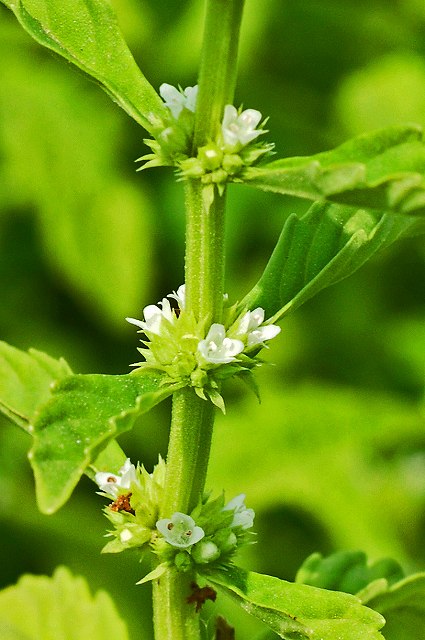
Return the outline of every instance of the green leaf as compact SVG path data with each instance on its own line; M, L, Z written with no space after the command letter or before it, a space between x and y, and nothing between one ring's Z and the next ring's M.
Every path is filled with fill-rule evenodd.
M399 238L423 229L423 220L411 217L395 215L320 202L313 204L304 216L300 218L294 214L287 219L277 244L260 280L240 305L251 309L260 306L264 308L268 317L276 313L274 320L280 318L303 303L323 289L349 276L378 251L386 247Z
M111 440L132 427L137 417L146 412L171 394L180 385L168 383L167 375L152 369L144 369L128 375L76 375L68 377L54 386L52 398L36 413L32 429L35 443L29 456L35 474L38 506L43 513L52 513L66 502L87 466L95 459Z
M120 31L115 14L106 0L28 0L0 0L13 12L24 29L38 42L71 62L99 82L115 101L132 117L150 132L154 132L160 118L165 117L167 112L160 98L139 69Z
M368 563L366 553L359 551L341 551L324 558L320 553L315 553L308 557L298 571L296 578L296 582L327 589L342 591L347 593L356 594L374 581L384 579L387 584L392 584L404 577L404 573L398 562L389 558L382 559L372 564Z
M350 640L382 640L382 636L379 632L385 621L379 614L361 605L359 600L351 595L288 582L269 576L243 570L237 567L232 567L225 571L209 575L208 579L234 598L246 611L270 626L278 635L286 640Z
M244 173L245 184L269 191L316 200L328 200L353 206L365 207L405 214L425 214L425 149L421 127L412 125L391 127L356 137L333 150L306 157L299 157L277 160L262 166L249 168Z
M0 411L21 427L28 431L30 422L37 407L47 401L51 394L51 384L73 373L64 359L56 360L44 353L33 349L25 352L11 346L4 342L0 342Z
M104 591L98 591L93 597L84 578L73 576L67 568L61 566L54 572L53 577L24 575L16 585L7 588L0 592L0 637L4 640L73 640L102 640L109 638L116 640L130 640L125 623L120 617L110 596Z
M408 577L393 585L385 592L368 601L368 605L385 616L386 622L383 633L386 640L418 640L425 637L425 573L419 573Z

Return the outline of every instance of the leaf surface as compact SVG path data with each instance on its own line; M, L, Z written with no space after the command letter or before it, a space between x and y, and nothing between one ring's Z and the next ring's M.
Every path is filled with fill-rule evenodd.
M116 640L130 640L125 623L120 617L110 596L104 591L98 591L93 597L86 582L82 577L73 576L67 568L59 567L52 577L24 575L16 585L7 588L0 592L0 637L4 640L94 640L109 638Z
M119 28L116 17L109 3L104 0L28 0L0 0L13 12L24 29L38 42L71 62L100 83L117 103L132 117L151 133L160 118L166 115L166 110L160 98L141 72L128 48Z
M245 184L269 191L316 200L327 200L359 207L365 207L405 214L425 214L425 148L422 131L419 126L394 126L356 137L332 150L311 156L280 159L261 166L247 169L244 173Z
M165 374L151 369L145 369L132 374L122 375L106 375L96 374L71 376L56 384L51 398L36 414L31 431L34 437L34 446L29 455L35 475L38 505L42 512L52 513L65 503L86 468L95 459L111 440L132 427L136 418L170 395L179 386L175 384L166 384L167 380Z
M361 605L359 600L351 595L288 582L269 576L243 570L237 567L233 567L218 574L210 574L207 578L235 599L242 608L268 625L282 638L286 640L356 640L383 640L379 630L384 625L384 619L377 613Z
M0 411L21 427L28 431L30 421L37 407L47 401L51 394L51 384L73 373L64 359L56 360L42 352L32 349L27 352L18 349L4 342L0 342Z
M354 594L365 588L372 582L377 580L384 581L388 584L392 584L405 577L404 573L398 562L390 558L384 558L369 564L366 554L360 551L340 551L324 558L320 553L314 553L306 559L297 573L296 582L333 590Z
M275 315L274 320L280 318L290 311L295 309L320 291L352 274L378 251L388 246L400 237L424 230L424 225L422 219L406 216L395 215L322 202L318 202L312 205L305 215L300 218L294 214L287 219L275 249L259 281L240 305L252 309L260 306L265 309L268 317Z
M410 576L394 584L385 592L378 595L366 604L385 616L386 622L383 633L386 640L418 640L425 637L425 573L418 573Z

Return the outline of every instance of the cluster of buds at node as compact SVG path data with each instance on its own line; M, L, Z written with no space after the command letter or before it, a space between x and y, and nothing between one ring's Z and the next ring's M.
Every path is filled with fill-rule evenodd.
M155 578L169 566L173 566L182 572L196 566L198 572L208 568L229 564L238 549L251 541L252 535L249 530L253 527L254 511L245 506L245 495L241 494L226 504L222 495L211 501L207 495L190 514L176 512L165 518L159 518L159 510L162 499L165 480L165 462L161 458L150 475L141 465L134 466L128 458L117 473L102 471L96 473L94 479L99 488L99 493L112 501L103 511L114 528L106 535L112 538L101 551L108 553L115 553L130 549L146 550L150 548L158 557L161 566L144 578L141 582Z
M256 163L264 156L272 151L274 145L258 141L259 136L267 132L264 128L265 122L261 123L262 115L259 111L254 109L238 110L232 105L225 106L220 129L215 138L197 150L197 156L191 156L190 148L192 139L198 88L197 86L181 89L165 83L160 86L160 94L169 112L169 121L157 132L155 140L144 140L153 152L138 159L145 162L142 168L165 165L176 166L180 177L199 179L204 185L216 184L220 192L227 181L239 181L244 169Z
M177 291L170 294L155 305L149 305L143 309L143 320L127 318L129 322L137 326L147 339L142 341L144 346L139 349L145 360L133 366L156 368L165 371L171 381L191 386L200 397L210 400L224 411L223 400L218 390L222 379L248 371L261 364L258 354L268 341L278 335L280 328L265 321L265 311L261 308L244 312L238 316L228 313L226 324L214 323L208 326L205 320L198 321L185 309L185 289L183 284ZM178 312L171 307L170 298L178 303Z
M134 466L128 458L117 473L102 471L96 473L94 479L100 490L100 494L112 501L104 510L106 516L114 527L107 535L113 539L104 546L102 553L116 553L132 548L147 549L151 542L153 534L156 530L156 524L159 514L159 506L162 496L165 477L165 462L160 458L152 473L148 473L143 466Z
M216 567L225 567L231 563L236 552L244 545L252 542L253 534L248 530L252 528L255 515L254 511L245 506L245 495L241 494L226 504L222 495L211 501L207 497L188 515L177 511L168 518L161 518L156 524L158 534L152 545L153 550L160 560L160 570L164 571L171 566L182 572L195 568L198 573L207 573ZM143 581L158 577L158 567L153 574L148 574Z

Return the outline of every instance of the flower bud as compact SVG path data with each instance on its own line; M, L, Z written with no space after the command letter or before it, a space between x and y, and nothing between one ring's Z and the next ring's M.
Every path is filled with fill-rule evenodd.
M220 551L216 544L210 540L202 540L192 548L192 557L194 561L198 564L206 564L212 562L217 559L220 555Z

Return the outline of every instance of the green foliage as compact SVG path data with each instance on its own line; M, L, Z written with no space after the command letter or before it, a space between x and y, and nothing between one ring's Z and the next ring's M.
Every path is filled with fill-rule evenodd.
M107 0L73 0L65 4L59 0L1 0L5 5L12 10L25 30L37 41L74 64L98 81L117 103L132 117L149 131L153 131L159 118L167 114L159 97L143 75L134 60L118 27L116 18Z
M133 184L130 177L123 178L119 171L119 162L125 138L122 123L124 115L114 108L96 87L74 73L63 73L58 62L41 50L42 64L37 64L32 53L35 43L14 36L13 23L3 22L0 26L0 74L2 81L0 100L1 195L2 215L0 220L2 232L7 232L8 225L17 224L21 243L28 225L34 225L41 258L53 280L69 291L77 303L96 317L98 324L110 330L123 332L123 318L139 309L141 299L147 296L154 267L151 261L152 232L151 227L152 204L146 190ZM28 302L30 296L36 296L34 282L40 269L40 263L32 270L28 263L32 254L28 248L25 252L26 275L23 283L20 300ZM39 295L48 293L47 281L44 277ZM4 275L8 269L7 252L4 246ZM35 341L34 327L37 321L33 318L30 340ZM49 303L42 304L37 300L36 308L42 311ZM18 277L19 262L13 269L15 282ZM56 352L60 354L64 348L59 345ZM6 308L13 315L10 303ZM16 246L13 255L18 258Z
M308 212L301 218L294 214L287 219L276 247L259 281L240 305L249 308L264 307L267 316L275 315L274 320L293 310L323 289L349 276L378 251L388 246L398 238L423 228L423 221L410 217L406 217L350 207L319 202L312 205Z
M366 553L359 551L342 551L323 558L321 554L315 553L305 560L298 572L296 578L297 582L327 589L342 591L347 593L356 594L375 580L385 579L386 583L391 585L404 577L404 572L396 561L388 558L380 560L372 564L368 563Z
M304 562L297 575L297 582L356 594L364 604L385 616L386 623L382 632L386 640L410 640L421 638L425 631L425 573L418 573L405 578L400 565L392 559L383 559L372 564L367 563L366 553L358 552L340 552L324 558L319 554L313 554Z
M31 420L38 406L46 402L51 395L52 384L57 381L73 373L64 359L55 360L43 352L31 349L27 352L21 351L3 342L0 342L0 411L17 424L29 432Z
M386 622L383 632L386 640L417 640L425 636L425 573L420 573L408 577L394 584L368 601L368 605L380 613L385 617Z
M287 582L273 577L243 570L237 567L233 567L219 574L212 574L209 579L237 601L246 611L260 619L267 624L284 640L333 640L337 637L341 640L378 640L382 637L378 630L384 625L384 619L373 611L362 606L357 598L344 594Z
M154 370L146 369L133 374L112 376L104 375L76 375L68 377L54 387L51 399L37 411L33 425L34 446L29 455L35 475L39 508L46 513L52 513L66 502L86 468L108 444L111 440L132 427L136 418L147 411L167 397L175 390L177 385L167 385L166 376Z
M129 640L125 622L120 618L110 597L105 591L98 591L93 597L86 582L82 577L73 576L67 568L59 567L51 577L24 575L16 585L0 591L0 637L4 640L74 640L104 640L107 636L117 640Z
M406 214L425 214L425 150L421 127L393 127L362 135L347 142L333 150L306 157L288 158L274 161L260 167L247 169L244 175L247 184L264 190L316 200L324 199L353 206L372 208Z

